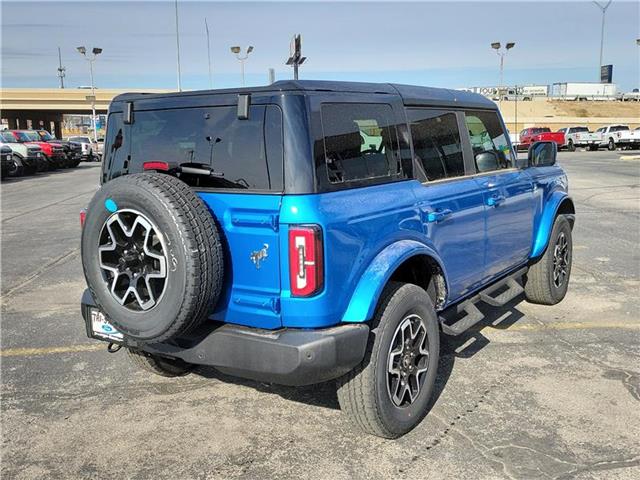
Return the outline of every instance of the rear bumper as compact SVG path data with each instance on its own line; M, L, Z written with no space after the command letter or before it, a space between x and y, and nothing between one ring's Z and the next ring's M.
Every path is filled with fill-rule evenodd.
M293 386L308 385L335 379L347 373L360 363L364 357L370 329L367 324L351 324L312 330L287 328L278 330L265 330L230 324L209 322L187 336L167 342L154 344L140 344L125 340L125 345L158 355L173 358L179 358L189 363L214 367L224 373L254 380ZM85 290L82 299L82 312L88 336L93 338L90 322L92 308L96 308L89 291Z

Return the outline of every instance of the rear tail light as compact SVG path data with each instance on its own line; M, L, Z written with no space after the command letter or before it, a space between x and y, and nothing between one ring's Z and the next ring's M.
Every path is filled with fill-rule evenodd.
M289 230L289 256L290 286L292 295L299 297L307 297L315 294L322 290L324 277L323 266L323 249L322 232L320 227L316 225L306 225L302 226L291 226Z
M87 212L86 209L82 209L80 212L80 223L81 227L85 227L84 226L86 219Z
M143 170L147 170L168 171L169 169L169 165L167 162L157 161L151 161L147 162L143 162Z

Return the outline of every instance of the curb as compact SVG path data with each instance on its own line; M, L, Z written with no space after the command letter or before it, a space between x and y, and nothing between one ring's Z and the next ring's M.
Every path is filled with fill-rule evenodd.
M621 157L620 155L620 160L625 160L634 161L632 160L640 161L640 155L622 155Z

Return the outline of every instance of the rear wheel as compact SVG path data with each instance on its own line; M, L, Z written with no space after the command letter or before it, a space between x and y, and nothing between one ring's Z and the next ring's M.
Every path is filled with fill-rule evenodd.
M196 367L179 359L169 359L153 355L146 352L127 348L127 354L132 363L138 367L152 373L165 377L174 377L183 376L188 374Z
M342 409L359 428L367 433L386 438L397 438L414 428L426 415L436 379L439 351L439 331L436 313L431 300L426 291L416 285L391 282L384 290L372 324L372 329L365 357L360 365L337 381L339 402Z
M576 150L576 148L572 140L570 138L567 144L567 149L572 152Z
M571 227L568 220L561 215L556 218L547 249L543 255L536 263L532 265L526 275L525 290L526 297L529 302L546 305L555 305L565 297L568 287L570 277L572 261L572 236Z
M616 150L616 145L613 139L611 139L613 138L609 139L608 145L607 147L609 151L613 151Z

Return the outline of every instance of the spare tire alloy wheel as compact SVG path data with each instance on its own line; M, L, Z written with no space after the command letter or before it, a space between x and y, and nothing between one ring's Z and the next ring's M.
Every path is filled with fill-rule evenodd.
M181 336L207 320L220 295L223 282L223 252L219 232L212 215L203 202L184 182L167 174L142 173L122 176L104 183L90 203L82 233L82 262L86 280L96 304L113 326L124 334L126 344L135 348L139 344L161 342Z
M99 255L100 267L113 297L126 308L133 311L148 310L154 307L160 300L167 286L167 247L157 227L142 213L134 210L122 210L113 214L105 221L100 237Z

